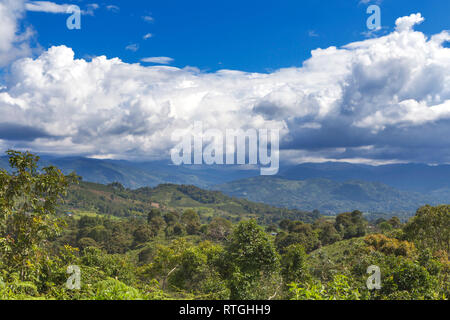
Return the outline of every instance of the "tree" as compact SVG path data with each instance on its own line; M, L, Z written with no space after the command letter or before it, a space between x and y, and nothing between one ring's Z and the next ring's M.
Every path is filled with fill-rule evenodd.
M88 237L83 237L85 238L81 238L78 242L78 247L82 250L89 247L99 247L98 243L93 239Z
M209 224L207 230L207 234L208 238L213 240L220 241L227 240L225 239L229 236L230 232L231 234L232 226L231 222L221 217L215 217Z
M156 236L159 234L160 230L162 230L166 224L163 218L159 216L152 218L150 222L150 227L152 232L152 236Z
M287 219L282 219L284 220L280 221L279 225L282 230L287 231L289 227L289 226L291 223L291 221Z
M328 221L323 218L320 218L314 222L313 227L316 231L318 234L319 239L321 243L321 245L328 245L336 242L341 240L342 239L340 235L337 231L333 223L332 223Z
M148 212L147 219L148 223L151 223L152 220L158 217L161 217L161 211L159 210L160 209L152 208L149 213Z
M399 228L403 225L402 224L399 218L395 216L393 217L387 221L393 228Z
M261 227L254 220L240 222L232 234L229 241L226 246L225 262L228 266L227 270L230 281L230 299L254 299L258 283L264 283L264 281L273 277L277 273L279 266L279 257L271 240ZM268 288L275 291L276 288ZM269 298L266 295L265 299Z
M296 221L291 223L289 227L290 232L288 233L282 232L278 234L275 241L278 249L281 253L284 253L287 247L293 244L300 244L304 247L307 252L311 252L319 247L320 243L317 232L315 232L310 224L306 224L299 221Z
M176 224L179 220L179 216L178 213L174 212L169 212L164 215L164 219L167 225L168 226L172 226Z
M148 241L155 235L152 229L152 228L147 225L139 225L134 232L133 237L134 235L134 243L137 244L144 243Z
M199 233L200 227L200 219L198 215L195 211L191 209L186 209L183 213L181 217L182 222L185 227L186 231L189 235L194 235Z
M432 251L445 250L448 254L450 251L450 205L444 205L433 207L428 205L418 209L416 214L407 224L404 228L405 235L407 239L413 241L421 248L428 248L434 250Z
M307 255L303 247L297 243L286 248L286 252L282 255L281 262L281 271L285 284L296 282L296 283L305 281L309 277L308 273L307 260Z
M9 173L5 170L0 170L0 259L7 270L18 272L21 280L29 279L39 274L39 267L42 260L50 254L44 249L48 239L60 233L61 222L56 217L56 211L57 205L64 195L70 182L76 182L75 175L66 177L56 168L51 166L38 170L39 157L27 152L23 153L17 151L7 150L12 173Z
M345 239L349 239L355 237L360 237L365 235L366 231L367 221L363 217L362 213L357 210L352 212L348 212L337 215L335 223L335 227L337 231L341 233L342 237Z

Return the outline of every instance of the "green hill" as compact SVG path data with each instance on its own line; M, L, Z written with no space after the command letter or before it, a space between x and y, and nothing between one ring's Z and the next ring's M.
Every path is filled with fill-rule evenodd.
M271 205L310 211L316 209L325 214L334 214L357 209L361 211L376 213L392 213L404 215L413 214L417 208L425 204L449 203L450 198L448 190L442 190L438 192L427 194L405 191L401 191L381 183L373 182L355 181L339 182L326 179L289 180L273 177L260 176L231 182L215 186L214 189L221 191L230 196L246 198L251 201L262 202Z
M213 216L223 216L233 221L237 221L247 218L257 218L260 223L266 224L275 223L286 218L311 222L319 217L319 213L312 213L293 209L279 208L264 204L252 202L248 200L230 197L218 191L207 191L194 186L186 185L163 184L153 188L147 187L134 190L126 189L121 185L116 183L108 185L97 184L88 182L81 182L80 185L71 186L63 208L66 212L79 211L123 217L134 216L145 216L153 207L158 207L165 211L178 211L191 208L198 212L201 218L208 222Z

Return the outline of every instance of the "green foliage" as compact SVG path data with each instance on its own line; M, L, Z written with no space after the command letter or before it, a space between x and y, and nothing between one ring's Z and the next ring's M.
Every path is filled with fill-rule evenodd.
M367 223L363 217L362 213L358 210L354 210L356 211L343 213L336 216L335 226L336 230L340 233L343 239L349 239L355 237L360 237L365 235Z
M394 238L389 238L383 235L379 234L373 234L369 235L364 239L367 245L369 245L371 249L376 250L382 252L387 255L392 254L399 256L404 256L408 257L413 255L415 252L415 248L414 244L407 241L400 241Z
M277 274L279 266L279 256L275 249L274 245L269 237L259 225L254 220L250 220L239 223L226 245L224 258L227 269L226 271L230 277L230 299L255 299L254 288L259 282L261 284L265 280L270 279Z
M450 254L450 205L444 205L433 207L427 205L419 209L416 214L407 224L404 229L406 238L416 243L419 247L432 249L434 251L443 250Z
M200 229L200 219L198 215L194 210L190 209L184 211L181 217L181 220L185 228L187 233L190 235L194 235L199 233Z
M188 209L193 209L200 216L200 220L205 222L205 218L197 208L228 219L237 221L242 219L257 218L259 222L264 224L275 223L284 218L306 221L311 223L321 215L317 212L313 213L283 208L278 208L260 203L256 203L243 199L229 197L217 191L208 191L192 186L168 184L162 184L154 188L147 187L134 190L119 188L112 185L107 186L88 182L82 182L77 186L72 186L66 198L65 210L70 211L75 208L104 215L119 217L126 217L139 216L147 218L148 222L158 216L163 216L166 223L171 226L180 221L180 213Z
M275 243L276 243L278 249L281 253L285 252L285 248L293 244L301 244L305 248L308 253L316 249L320 246L320 241L318 237L318 232L315 231L310 224L306 224L302 222L298 221L292 221L288 227L288 233L284 232L281 232L277 235Z
M4 170L0 170L0 254L1 266L11 274L16 273L21 281L37 280L40 276L40 269L48 254L47 240L60 234L61 221L56 218L56 208L71 181L74 181L74 176L66 177L56 167L46 167L39 171L37 163L39 158L27 152L23 153L11 150L7 152L12 170L11 174Z
M162 185L158 187L129 190L117 183L106 186L86 183L70 187L66 205L60 202L74 177L65 177L58 169L51 167L38 170L37 158L31 154L9 151L12 172L0 171L0 299L71 299L124 300L153 299L296 299L341 300L376 299L446 299L450 296L449 229L449 206L422 207L405 226L395 217L388 220L381 219L367 229L367 222L358 210L323 219L317 211L310 214L292 210L275 208L225 196L218 192L209 192L190 186ZM370 264L381 267L382 290L369 291L366 287L367 268ZM81 289L72 291L66 288L68 265L78 265L81 272ZM385 234L373 233L365 236L368 230ZM240 221L249 216L257 219Z
M227 240L227 239L231 233L232 229L232 223L229 221L221 217L215 217L209 224L207 227L207 237L212 240L218 241L222 241Z
M296 283L292 283L290 286L290 291L292 295L292 300L358 300L362 297L359 291L350 284L351 279L343 275L336 275L331 282L324 285L319 281L308 283L305 285L300 285Z
M321 245L328 245L338 241L342 240L341 236L337 231L333 223L324 219L325 218L321 218L321 219L316 220L313 225L314 230L316 230L319 239L321 243Z
M300 282L305 281L310 278L309 272L307 264L307 255L304 249L301 245L295 244L286 248L286 252L282 255L281 262L281 272L283 279L285 283Z
M382 288L380 291L375 293L375 297L385 299L404 300L417 299L421 300L426 299L439 299L440 291L438 279L434 276L432 276L426 268L415 261L408 260L402 257L389 256L384 258L379 263L383 271Z
M94 291L95 289L95 294L91 299L98 300L140 300L144 299L144 295L138 290L123 283L117 280L109 278L109 279L101 281L95 284Z
M221 191L230 196L244 198L257 202L269 204L273 206L289 208L298 208L302 210L312 211L318 209L321 213L334 214L356 209L366 212L394 213L408 218L415 209L426 203L442 203L442 199L448 199L448 195L443 190L443 195L439 196L438 193L422 193L399 190L382 183L362 181L351 181L341 182L330 179L317 178L307 179L303 177L299 179L287 179L276 176L259 176L229 182L217 186L217 190ZM295 217L285 217L294 220L302 220L306 222L313 222Z

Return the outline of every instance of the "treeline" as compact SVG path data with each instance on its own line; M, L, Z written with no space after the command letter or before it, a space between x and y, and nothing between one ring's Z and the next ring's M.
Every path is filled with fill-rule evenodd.
M215 217L203 223L195 210L189 209L180 212L174 211L167 211L151 208L146 217L133 217L126 219L113 219L107 216L92 216L70 217L64 219L67 225L65 232L54 242L58 245L68 244L81 249L89 247L96 247L104 250L108 253L122 253L139 248L149 242L156 241L168 241L182 237L190 237L198 242L207 240L215 242L222 242L229 238L234 226L232 222L222 217ZM318 219L312 224L296 220L283 219L278 225L272 224L265 227L265 231L273 237L275 246L279 252L284 252L287 247L293 244L300 244L308 253L319 248L341 240L364 236L369 223L363 218L362 212L357 211L339 214L333 222L322 218ZM392 225L397 229L402 223L395 217L388 221L377 221L380 231L391 230L385 226L390 225L391 221L397 221Z

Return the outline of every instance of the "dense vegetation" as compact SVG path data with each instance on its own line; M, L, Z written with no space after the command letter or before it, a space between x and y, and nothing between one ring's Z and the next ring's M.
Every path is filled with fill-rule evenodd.
M61 210L71 211L73 209L110 215L117 217L144 217L152 208L157 207L167 211L172 211L180 213L184 210L194 207L201 219L206 222L217 216L224 217L231 221L236 222L244 218L256 218L260 224L276 223L285 218L300 220L307 222L312 222L321 216L317 211L311 212L306 212L294 209L286 209L274 207L260 203L256 203L243 199L229 197L217 191L207 191L191 185L162 184L154 188L147 187L134 190L126 189L119 183L113 183L106 186L87 182L81 182L77 185L71 186Z
M37 170L38 158L28 153L9 151L11 171L0 170L0 299L448 299L450 292L449 279L450 205L421 207L410 221L403 223L396 217L368 222L360 211L345 212L333 218L292 210L280 209L227 197L218 192L207 192L191 186L164 185L154 188L144 188L132 191L117 183L106 186L84 183L68 186L77 182L75 176L64 176L55 166ZM379 266L382 273L382 289L371 291L366 288L367 268L370 264ZM68 266L78 266L81 273L80 289L72 290L66 287Z

